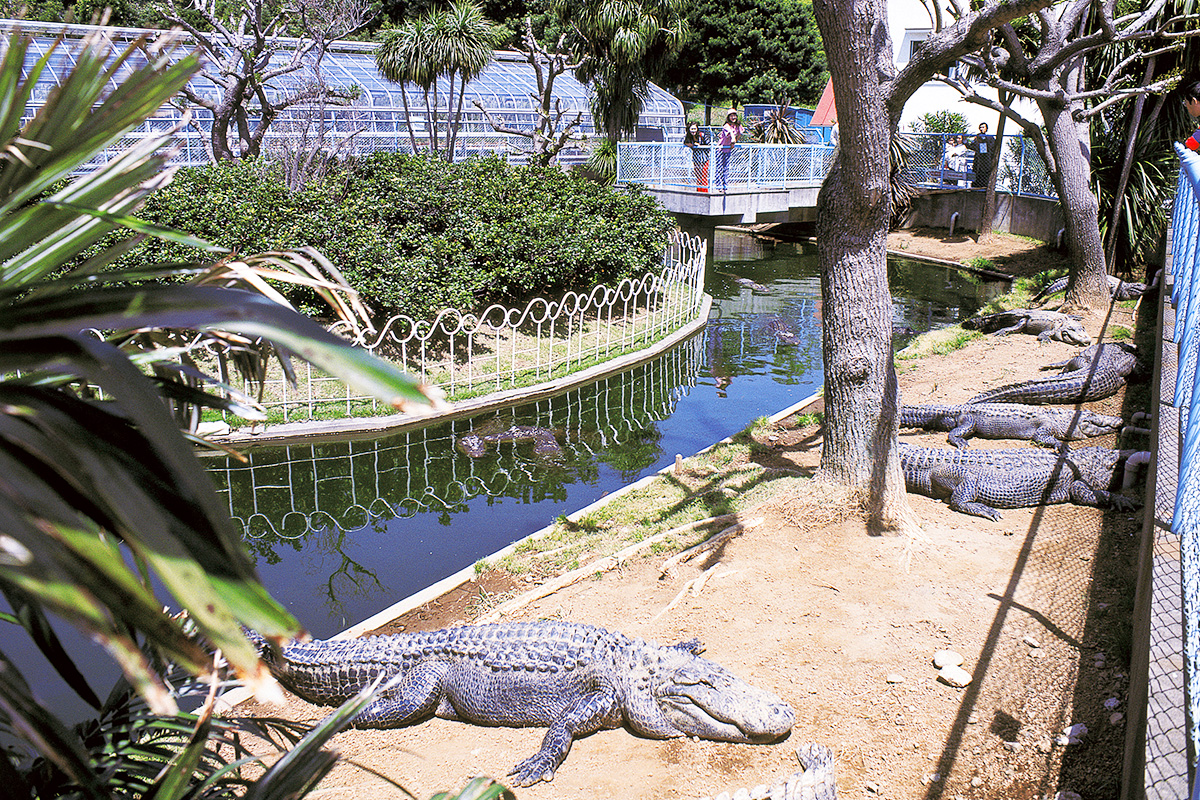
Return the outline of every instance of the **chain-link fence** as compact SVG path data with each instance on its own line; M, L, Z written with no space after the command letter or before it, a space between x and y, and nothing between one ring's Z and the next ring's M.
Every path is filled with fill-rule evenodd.
M708 146L688 147L679 142L627 142L618 144L617 182L704 192L747 192L819 186L832 166L836 146L823 142L795 145L738 144L731 148L721 148L713 135ZM912 183L931 188L981 188L989 177L985 169L997 162L997 191L1056 198L1049 171L1030 140L1021 135L1004 137L994 144L995 153L985 155L970 149L952 155L949 146L951 134L928 134L900 133L906 153L904 174Z
M753 144L722 147L715 143L700 147L688 147L679 142L626 142L618 144L617 183L677 187L701 192L752 191L819 186L832 164L835 147L826 144L779 145Z
M942 133L901 133L906 152L904 175L921 186L952 188L959 187L982 188L988 176L986 168L992 166L993 158L998 159L997 190L1014 194L1056 197L1048 169L1031 141L1023 135L1006 136L994 143L995 154L978 153L968 145L964 151L955 152L950 139L956 134Z
M1200 372L1196 368L1200 342L1200 192L1200 157L1176 144L1181 164L1163 279L1164 289L1159 364L1154 518L1150 530L1152 549L1145 742L1145 768L1142 782L1146 798L1180 797L1200 793L1200 782L1195 782L1196 754L1200 748L1200 448Z

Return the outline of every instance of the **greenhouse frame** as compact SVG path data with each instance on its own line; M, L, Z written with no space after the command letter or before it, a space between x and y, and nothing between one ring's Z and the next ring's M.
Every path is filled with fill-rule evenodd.
M402 94L405 91L418 147L426 148L429 134L424 92L418 85L392 83L380 74L374 62L375 43L341 41L330 44L320 68L327 85L344 90L358 89L357 97L345 105L309 102L285 108L270 126L263 144L263 154L293 151L322 136L323 148L340 156L363 155L376 151L413 152ZM532 130L539 120L536 75L522 52L496 51L494 61L468 85L454 155L455 161L473 155L495 154L512 162L527 162L532 148L531 138L497 132L472 102L477 99L499 124L523 130ZM42 23L0 19L6 36L18 29L34 38L26 57L25 73L61 38L65 40L51 56L25 111L31 119L53 88L73 66L81 38L97 30L97 26ZM591 91L568 72L554 79L554 97L565 111L564 122L580 114L580 124L559 156L560 164L586 161L591 146L597 142L590 107ZM666 141L682 141L685 123L682 104L668 92L652 84L637 126L657 130ZM193 107L191 121L177 133L181 148L172 163L180 167L212 163L208 142L213 116L205 109ZM92 168L138 139L176 127L183 118L183 108L168 105L91 163ZM312 75L310 67L274 79L270 85L285 93L305 83ZM102 29L120 45L142 36L160 36L163 31L107 27ZM448 79L439 78L437 90L441 108L436 131L444 145ZM199 74L189 84L198 94L216 95L221 89ZM176 53L190 52L186 33ZM140 54L131 59L132 65L146 61ZM296 39L279 39L285 45L296 46ZM281 60L288 57L286 48L275 56Z

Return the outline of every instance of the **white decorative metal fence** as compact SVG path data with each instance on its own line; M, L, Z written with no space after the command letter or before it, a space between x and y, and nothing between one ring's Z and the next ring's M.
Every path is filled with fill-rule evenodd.
M478 313L446 308L431 320L415 320L407 316L390 317L379 329L353 336L339 324L333 330L430 384L440 387L452 401L546 382L644 348L697 319L703 306L706 247L702 239L677 232L665 248L661 270L611 286L601 285L586 293L569 292L557 301L537 297L520 309L493 305ZM306 364L297 370L295 387L280 374L268 377L263 386L262 401L272 419L287 421L346 416L368 416L387 411L372 398L353 393L344 383Z

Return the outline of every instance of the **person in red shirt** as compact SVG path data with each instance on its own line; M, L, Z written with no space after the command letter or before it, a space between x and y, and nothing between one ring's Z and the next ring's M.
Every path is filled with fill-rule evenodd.
M1200 118L1200 79L1182 84L1183 102L1185 108L1192 119ZM1200 128L1185 140L1185 146L1194 151L1200 150Z

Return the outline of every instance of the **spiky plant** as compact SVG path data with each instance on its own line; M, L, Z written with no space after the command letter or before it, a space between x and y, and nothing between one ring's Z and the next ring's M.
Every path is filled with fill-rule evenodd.
M321 746L370 699L366 694L345 705L250 784L217 749L233 732L232 724L213 719L210 698L197 713L182 710L161 664L176 664L192 677L214 675L213 647L261 698L279 692L241 628L242 624L277 639L300 633L298 622L268 595L171 409L200 404L255 413L252 403L178 358L199 342L250 352L267 345L287 364L297 356L396 406L429 404L435 392L343 341L282 303L263 278L275 277L314 285L343 316L353 316L353 296L315 253L275 254L203 265L118 270L113 264L129 243L80 259L106 233L119 226L204 246L184 235L155 228L130 217L149 193L169 182L169 132L140 140L91 172L78 176L79 169L166 103L198 69L195 55L174 58L166 35L152 46L139 39L119 55L99 31L74 53L75 66L25 125L21 117L51 54L26 65L31 40L14 33L0 54L0 587L11 609L2 619L23 627L69 685L98 711L97 721L72 729L33 701L30 686L0 649L0 725L25 742L35 761L0 757L5 796L75 797L193 798L227 796L288 799L306 794L336 761ZM48 624L51 613L68 621L108 649L129 684L121 702L100 703ZM187 611L195 635L164 610L164 601Z

